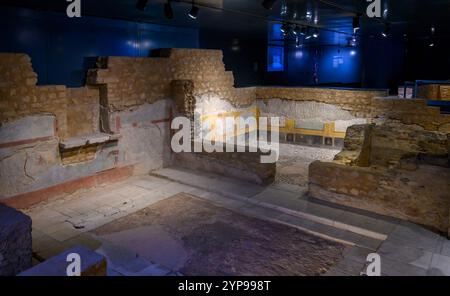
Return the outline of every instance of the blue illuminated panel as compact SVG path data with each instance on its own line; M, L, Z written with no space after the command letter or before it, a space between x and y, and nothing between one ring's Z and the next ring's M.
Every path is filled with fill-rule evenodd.
M284 71L284 47L276 46L268 46L268 66L267 71L271 72L278 71Z

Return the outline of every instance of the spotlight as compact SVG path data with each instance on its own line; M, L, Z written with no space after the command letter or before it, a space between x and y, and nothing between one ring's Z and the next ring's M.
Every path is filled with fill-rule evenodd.
M295 26L294 31L293 29L293 33L296 37L297 36L299 35L301 31L299 26Z
M138 10L145 11L148 5L148 0L138 0L136 4L136 7Z
M305 35L307 34L307 27L302 27L301 30L300 34L304 36Z
M269 9L269 10L273 8L273 7L277 1L278 0L265 0L262 2L262 6L267 9Z
M310 30L311 32L310 27L306 27L305 32L305 40L310 40L308 39L312 38L312 36L310 32Z
M353 31L354 33L358 30L360 29L360 18L359 16L355 16L353 19Z
M431 38L430 40L429 47L434 47L435 43L434 45L434 40Z
M171 0L168 0L164 5L164 14L167 19L173 19L174 15L173 10L171 4Z
M389 23L386 23L384 31L381 33L383 37L386 37L384 38L388 37L391 27Z
M197 6L193 5L192 6L192 7L189 13L188 14L189 17L193 19L197 19L198 15L199 9Z
M356 51L355 50L351 50L350 53L351 56L355 56L356 55Z
M289 29L289 27L285 24L283 23L281 27L280 26L280 31L284 34L286 35Z
M319 32L317 28L315 28L312 36L315 38L318 38L319 36Z

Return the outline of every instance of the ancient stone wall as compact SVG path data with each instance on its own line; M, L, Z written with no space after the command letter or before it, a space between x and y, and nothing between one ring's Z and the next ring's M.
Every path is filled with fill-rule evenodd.
M372 109L371 118L378 119L389 119L398 120L406 124L418 125L430 131L450 132L450 114L441 114L440 107L429 107L424 99L409 99L387 98L372 98Z
M71 136L78 136L96 133L100 132L99 124L100 120L99 117L100 113L99 90L98 88L88 87L81 87L79 88L67 88L67 102L68 106L67 111L67 133Z
M421 126L404 124L398 121L391 120L379 125L360 125L349 128L345 142L343 151L337 155L333 163L315 162L310 166L309 177L309 191L311 196L329 201L407 220L433 227L446 233L449 231L450 189L449 134L426 130Z
M250 152L246 152L210 153L203 152L199 153L193 153L185 152L173 154L174 160L177 164L177 165L191 169L201 170L236 178L261 185L268 185L274 181L276 170L276 163L261 163L261 155L264 154L260 151L256 152Z
M36 86L37 81L37 77L32 68L30 58L24 54L6 54L2 53L0 56L0 70L2 73L0 80L0 122L5 122L31 115L40 114L52 114L56 115L57 121L57 128L61 137L65 137L70 135L67 126L67 108L68 110L67 89L65 86Z
M312 101L339 106L344 110L348 111L354 116L360 118L368 118L371 114L371 104L372 98L387 96L389 92L381 90L380 91L358 90L345 90L337 89L315 88L273 87L259 87L256 91L256 97L259 99L279 99L301 101Z

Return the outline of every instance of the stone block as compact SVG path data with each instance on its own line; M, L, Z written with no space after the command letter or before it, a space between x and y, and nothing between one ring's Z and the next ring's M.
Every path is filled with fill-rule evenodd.
M30 267L32 263L32 248L31 223L31 218L24 214L14 209L0 203L0 276L13 276Z
M105 257L83 246L76 246L65 251L60 254L53 257L19 274L19 276L67 276L67 268L72 261L68 262L68 255L73 253L79 255L80 261L80 270L81 276L106 276L107 268L107 263Z

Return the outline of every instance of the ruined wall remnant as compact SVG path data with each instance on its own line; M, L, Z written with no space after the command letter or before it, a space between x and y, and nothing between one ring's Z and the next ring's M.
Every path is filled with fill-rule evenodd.
M202 152L200 153L192 153L186 152L178 153L173 155L175 161L179 166L191 169L201 170L236 178L257 184L264 185L270 184L274 181L276 172L276 163L261 163L261 155L263 155L262 151L254 152L248 152L247 148L247 152L211 153Z
M333 202L407 220L432 227L446 233L449 231L450 189L449 135L444 133L428 131L417 125L407 125L398 121L388 121L380 125L364 125L351 127L347 134L346 143L342 152L336 156L335 161L330 163L318 162L311 164L309 174L309 192L311 196Z

